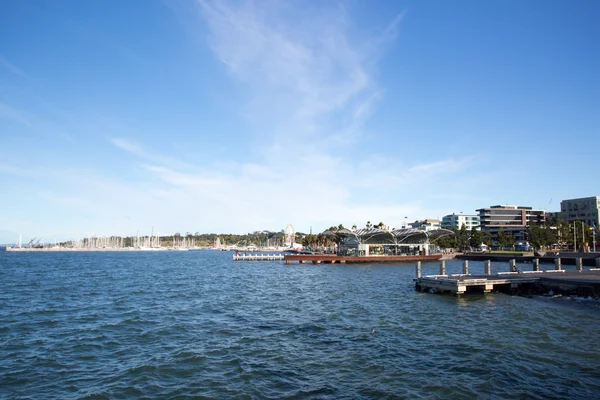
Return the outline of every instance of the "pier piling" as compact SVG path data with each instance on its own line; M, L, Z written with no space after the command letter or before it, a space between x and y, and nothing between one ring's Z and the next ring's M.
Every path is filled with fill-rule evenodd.
M422 275L422 264L417 262L416 271L415 286L417 290L432 293L451 293L455 295L462 295L466 293L489 293L496 290L507 293L516 294L546 293L550 289L562 294L597 297L600 293L600 268L583 269L586 259L582 257L569 258L568 261L575 261L576 269L561 269L562 258L547 258L555 262L555 270L540 269L540 258L532 258L533 270L517 270L517 258L508 260L509 270L492 273L490 259L484 261L484 274L477 273L469 274L468 260L464 260L462 274L446 274L446 266L444 260L440 261L440 275ZM596 260L596 265L600 266L600 256Z

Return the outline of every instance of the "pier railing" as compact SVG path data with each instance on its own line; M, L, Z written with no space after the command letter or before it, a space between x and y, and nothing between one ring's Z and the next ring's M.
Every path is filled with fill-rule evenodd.
M560 257L554 260L554 269L540 271L538 258L533 260L531 272L519 270L515 259L509 260L509 271L491 273L491 260L485 260L483 274L470 274L468 260L463 261L462 273L454 274L446 274L446 260L440 261L439 274L435 275L422 276L422 268L420 260L416 265L416 272L415 285L418 290L432 292L450 292L456 294L462 294L471 291L487 293L497 288L502 289L518 290L525 285L531 285L535 284L567 290L591 292L594 296L600 295L600 257L595 259L595 268L583 269L583 263L581 257L575 260L575 271L567 271L563 269Z
M245 254L239 253L233 255L233 261L284 261L284 254Z

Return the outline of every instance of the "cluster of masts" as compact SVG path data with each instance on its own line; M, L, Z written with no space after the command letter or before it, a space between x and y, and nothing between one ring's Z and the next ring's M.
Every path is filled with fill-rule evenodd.
M167 241L163 239L158 235L146 236L141 236L137 235L133 237L107 236L93 236L75 240L59 243L40 245L40 239L35 238L24 245L20 236L16 246L14 248L18 249L37 248L59 248L83 250L90 249L132 249L165 250L169 249L186 250L195 247L195 238L175 237Z
M70 247L78 249L91 248L124 248L124 239L121 237L113 237L93 237L81 239L76 241L66 242L64 247Z

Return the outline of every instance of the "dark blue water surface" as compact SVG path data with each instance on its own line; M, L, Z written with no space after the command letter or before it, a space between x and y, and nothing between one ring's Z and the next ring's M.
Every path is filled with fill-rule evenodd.
M285 265L281 262L232 262L230 252L199 251L195 252L0 253L0 398L117 399L160 398L270 399L291 398L337 399L372 398L490 398L585 399L600 398L600 306L594 301L567 299L513 297L501 294L454 296L419 293L413 288L414 265ZM423 266L425 275L437 272L436 263ZM448 262L448 272L459 272L460 262ZM471 270L484 269L480 264L471 263Z

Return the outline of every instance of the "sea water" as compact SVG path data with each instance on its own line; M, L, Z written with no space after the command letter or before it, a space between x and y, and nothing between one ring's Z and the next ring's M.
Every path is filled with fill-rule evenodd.
M585 399L600 398L600 307L597 300L543 297L530 298L500 294L454 296L420 293L414 289L414 264L335 265L327 264L284 264L280 262L233 262L230 252L207 251L185 252L156 252L0 253L0 399L137 399L141 398L340 399L418 398ZM423 265L424 275L438 272L438 262ZM460 261L447 262L448 272L460 272ZM470 262L470 272L483 272L483 264ZM508 265L493 264L493 268L508 270Z

